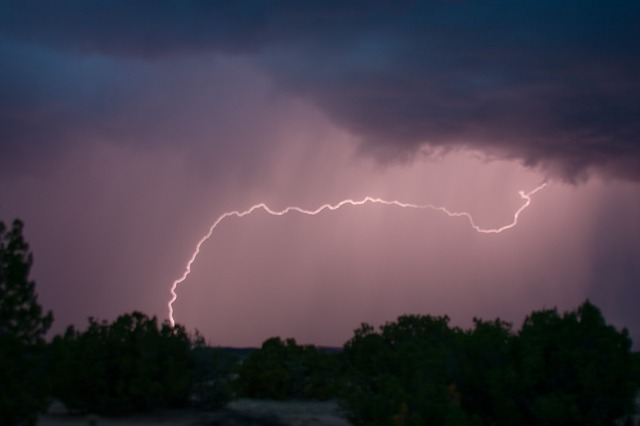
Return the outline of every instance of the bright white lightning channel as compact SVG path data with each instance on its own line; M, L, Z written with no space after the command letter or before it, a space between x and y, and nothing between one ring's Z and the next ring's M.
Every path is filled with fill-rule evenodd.
M422 205L402 202L395 200L390 201L379 198L369 197L359 200L347 199L335 204L325 204L314 210L309 210L296 206L290 206L278 211L272 209L264 203L255 204L246 210L225 212L215 220L207 232L198 242L194 251L188 261L184 272L181 277L173 282L170 289L171 297L168 303L169 320L172 326L176 324L173 315L173 304L177 299L176 287L186 280L191 272L191 268L200 253L202 245L211 237L214 231L222 221L229 217L234 216L240 218L250 214L257 210L261 209L274 216L281 216L293 211L308 215L315 215L325 210L335 211L346 205L361 206L369 203L415 209L426 209L439 211L450 217L465 217L474 231L484 234L497 234L516 226L520 215L531 203L531 196L547 186L546 182L528 192L519 191L520 197L525 201L515 212L511 223L498 228L483 228L476 224L470 213L466 212L452 212L446 208L430 204Z

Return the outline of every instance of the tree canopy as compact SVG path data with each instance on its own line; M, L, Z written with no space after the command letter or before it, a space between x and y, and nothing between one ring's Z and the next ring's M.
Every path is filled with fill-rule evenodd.
M364 323L344 346L344 358L347 365L343 401L352 423L359 425L415 424L558 425L610 424L630 414L637 389L637 362L631 352L631 341L626 330L619 330L607 324L597 307L587 301L575 310L561 315L554 309L534 312L527 317L520 331L514 334L509 324L499 320L491 321L474 320L474 328L465 331L448 325L448 317L416 316L403 316L376 329Z

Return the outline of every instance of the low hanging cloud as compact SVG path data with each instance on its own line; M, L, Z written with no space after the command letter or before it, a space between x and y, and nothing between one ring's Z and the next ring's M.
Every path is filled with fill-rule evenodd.
M70 127L51 111L68 116L83 110L87 124L101 119L91 115L108 113L114 94L83 91L68 92L57 105L46 105L42 94L50 91L46 72L68 73L63 61L95 54L118 61L142 60L151 62L172 56L200 54L239 55L253 59L282 90L312 102L336 123L361 138L361 150L388 162L424 151L466 149L482 152L488 157L512 159L573 181L595 173L636 181L640 180L640 103L640 4L636 1L521 1L466 2L444 1L299 2L295 1L179 2L109 1L80 4L74 1L42 2L4 1L0 6L0 46L6 54L0 77L0 119L3 151L28 157L34 141L65 139ZM16 63L24 53L14 53L15 45L37 48L29 63ZM103 99L107 107L95 112L86 109L86 94ZM29 86L15 91L16 74L30 77Z

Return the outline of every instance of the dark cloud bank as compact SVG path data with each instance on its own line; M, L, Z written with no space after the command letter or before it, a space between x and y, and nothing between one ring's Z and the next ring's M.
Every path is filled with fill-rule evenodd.
M53 106L41 102L48 90L46 72L56 73L56 63L36 54L30 64L12 50L17 43L74 56L96 54L112 58L154 60L173 55L204 53L250 56L285 90L312 101L334 121L362 138L362 149L383 159L407 158L422 150L467 148L480 151L489 157L510 158L574 181L593 171L625 179L640 181L640 3L636 1L517 1L503 0L482 2L444 1L294 1L162 2L144 1L52 2L4 1L0 6L0 44L3 54L0 75L0 143L5 154L25 156L68 138L64 117L85 112L87 91ZM14 87L19 79L25 87ZM105 93L91 94L93 100ZM50 123L41 117L54 117ZM29 75L36 68L41 74Z

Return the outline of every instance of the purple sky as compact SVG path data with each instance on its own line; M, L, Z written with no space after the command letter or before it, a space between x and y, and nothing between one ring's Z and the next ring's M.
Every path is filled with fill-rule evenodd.
M465 220L440 213L374 205L345 208L311 217L294 213L278 218L261 212L224 221L204 246L188 279L179 286L174 319L191 329L198 328L212 344L257 345L270 336L294 337L305 343L341 345L362 321L379 324L405 313L448 314L455 325L470 326L473 316L507 319L517 328L527 313L547 306L570 310L589 297L612 323L628 328L637 346L640 339L640 41L640 4L636 1L495 1L489 2L427 1L321 1L152 2L108 1L79 6L74 1L41 2L5 1L0 4L0 219L22 218L36 260L33 272L42 305L55 312L55 333L72 323L83 327L88 316L109 319L135 309L166 319L170 285L182 274L195 245L219 215L263 202L277 210L293 204L312 210L323 204L372 196L469 212L486 229L509 224L523 200L517 195L547 181L551 184L536 194L515 228L497 235L478 235Z

